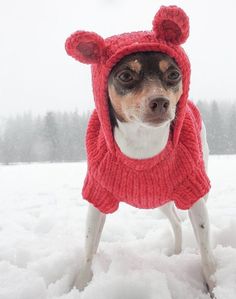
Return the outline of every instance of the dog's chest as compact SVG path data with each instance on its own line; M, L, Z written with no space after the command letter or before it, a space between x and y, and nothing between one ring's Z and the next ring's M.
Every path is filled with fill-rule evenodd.
M145 159L150 158L160 153L165 147L168 141L170 124L168 123L160 127L145 127L137 123L126 123L118 122L119 126L115 128L114 133L114 138L122 153L130 158L137 159Z

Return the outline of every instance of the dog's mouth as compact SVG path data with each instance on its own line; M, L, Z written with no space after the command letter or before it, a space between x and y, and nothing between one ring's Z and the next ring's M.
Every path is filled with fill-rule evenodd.
M159 127L163 127L170 123L174 118L169 116L161 117L145 116L140 118L134 115L129 117L129 122L133 122L137 123L142 126L151 128L151 127L155 128Z
M150 127L160 127L164 126L172 121L170 120L157 120L153 121L150 121L143 123Z
M169 118L162 119L164 118L156 118L154 119L148 119L142 122L144 126L153 127L160 127L164 126L168 124L173 120Z
M137 122L142 125L144 126L153 127L160 127L165 126L165 125L170 123L175 117L175 108L173 111L169 110L166 112L162 114L156 114L156 115L152 113L142 113L141 115L137 116L138 115L133 115L130 120L133 121Z

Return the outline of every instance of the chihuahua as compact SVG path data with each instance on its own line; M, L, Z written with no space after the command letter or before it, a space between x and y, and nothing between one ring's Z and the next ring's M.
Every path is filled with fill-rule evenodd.
M182 77L181 70L173 59L167 55L159 52L137 52L124 57L114 66L110 73L108 83L108 89L110 118L113 129L114 138L122 153L131 158L138 159L144 159L152 157L160 153L166 146L172 127L172 122L175 118L179 100L182 93ZM198 200L188 211L195 235L199 245L202 263L202 268L205 281L212 297L214 296L212 291L215 285L214 274L216 266L210 242L210 238L208 214L204 200ZM74 284L81 290L87 285L92 278L92 269L91 269L93 258L97 250L106 216L92 205L90 205L88 213L86 235L85 258L84 264ZM160 207L161 211L167 216L173 229L175 242L175 254L180 253L182 248L182 237L181 222L172 201ZM203 124L201 134L203 156L206 169L208 160L208 148L205 129Z

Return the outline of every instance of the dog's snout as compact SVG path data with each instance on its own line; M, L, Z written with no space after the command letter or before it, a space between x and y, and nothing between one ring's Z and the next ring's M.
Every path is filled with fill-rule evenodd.
M156 98L151 100L148 105L152 112L164 113L168 110L170 103L168 99L164 98L159 97L161 98Z

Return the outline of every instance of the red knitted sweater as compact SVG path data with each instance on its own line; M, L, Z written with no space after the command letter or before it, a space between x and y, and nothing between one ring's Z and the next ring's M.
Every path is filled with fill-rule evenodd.
M188 95L190 75L190 65L186 54L180 46L188 37L189 29L188 18L181 8L170 6L161 8L153 19L153 31L130 32L105 39L93 32L79 31L66 40L66 49L69 55L84 63L92 64L93 91L96 108L90 119L86 138L88 161L88 170L83 189L83 197L104 213L111 213L117 210L120 202L125 202L139 208L155 208L173 200L179 209L188 209L198 200L210 191L210 183L204 166L200 134L201 128L201 118L198 110L188 99ZM121 152L114 139L109 116L107 84L109 74L113 66L124 56L140 51L156 51L165 53L175 59L182 73L183 93L178 104L176 117L172 124L168 142L165 148L160 154L148 159L132 159L126 156Z

